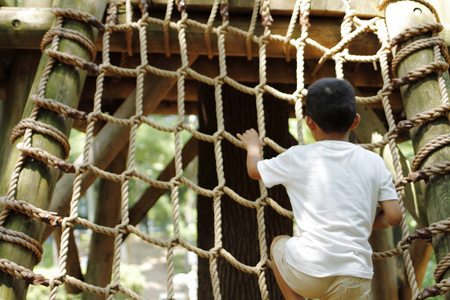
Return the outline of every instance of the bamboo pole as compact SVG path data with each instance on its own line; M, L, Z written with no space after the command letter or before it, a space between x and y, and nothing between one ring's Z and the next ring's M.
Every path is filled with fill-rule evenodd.
M45 210L49 207L51 196L59 173L60 172L36 160L27 160L22 167L14 198L26 201ZM49 75L45 96L75 108L78 104L79 97L86 76L86 72L77 68L56 63ZM43 224L18 213L11 212L3 225L5 228L24 233L37 241L41 241L43 230ZM37 259L32 253L21 246L1 241L0 246L0 256L27 268L33 269ZM15 278L5 273L0 273L0 299L25 299L28 284L23 280ZM60 0L58 6L62 8L73 8L85 11L101 19L106 7L106 1L93 1L89 2L78 0L71 1L67 0ZM71 127L71 120L42 109L36 120L51 125L67 135ZM47 151L51 154L59 157L63 157L63 150L59 143L46 136L35 133L32 138L32 145ZM86 49L74 41L61 39L58 50L89 60L89 54ZM94 41L98 32L90 26L73 20L64 22L64 27L79 31ZM49 59L47 55L43 55L41 59L32 89L31 94L35 93L44 69ZM18 139L15 143L5 170L6 174L11 174L20 153L14 147L23 139ZM33 101L29 99L23 116L28 117L34 105ZM4 181L0 183L3 186L9 182Z
M443 104L438 83L437 74L433 73L405 86L401 87L406 116L409 118ZM437 22L426 5L412 1L404 1L391 4L386 8L386 19L390 36L394 37L405 29L412 26L426 23ZM450 214L450 174L437 176L432 176L425 189L427 215L429 223L432 223L447 219ZM416 152L433 139L449 132L450 126L448 117L440 117L432 121L415 128L411 132L413 147ZM401 61L398 68L398 77L400 78L410 71L434 61L434 53L432 48L415 51ZM450 252L450 235L439 234L432 239L437 262ZM448 145L434 151L424 160L418 169L448 160L450 156L450 149ZM447 91L449 90L449 81L448 72L444 72ZM428 33L414 39L428 37L432 34ZM446 272L443 278L447 278L450 272ZM409 39L405 44L409 44L413 40ZM446 294L446 299L450 299L450 295ZM402 18L397 17L402 14Z

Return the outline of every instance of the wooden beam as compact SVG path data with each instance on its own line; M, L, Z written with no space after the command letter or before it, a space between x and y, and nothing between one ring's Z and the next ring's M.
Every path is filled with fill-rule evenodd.
M441 105L442 101L436 74L433 73L427 76L400 88L404 101L405 113L408 118ZM426 6L413 1L403 1L390 4L386 10L386 19L390 36L396 36L404 29L412 26L436 21L434 17ZM433 176L426 185L425 192L427 204L427 215L429 224L447 219L450 214L450 174ZM429 142L437 137L448 133L450 126L448 118L443 116L413 129L411 133L414 148L416 152ZM398 68L398 77L403 77L410 71L428 64L434 60L434 53L432 48L415 51L401 61ZM432 239L437 262L450 252L450 235L439 234ZM419 169L441 162L447 161L450 156L450 149L448 145L434 151L420 164ZM418 37L413 37L399 47L404 46L415 39L429 37L431 34L425 34ZM442 278L448 278L450 274L447 270ZM450 299L450 295L448 292L444 299ZM421 14L418 14L416 8L420 8ZM448 82L448 72L444 72ZM397 18L401 13L404 18Z
M382 87L383 84L380 70L375 70L373 64L365 63L346 63L344 66L344 74L346 79L352 82L355 86L362 87ZM259 82L259 64L258 60L254 59L250 61L243 57L227 57L227 75L231 78L239 82ZM288 62L283 58L269 58L267 61L267 81L269 84L274 83L291 83L296 84L297 80L296 72L297 68L295 60ZM305 59L304 82L308 85L323 77L336 77L335 66L334 61L327 61L319 71L314 75L311 75L317 63L315 59ZM193 69L201 74L214 78L220 74L218 58L209 59L205 56L201 56L192 67Z
M112 77L106 77L104 84L103 98L107 104L107 109L111 109L115 105L120 104L121 99L126 99L136 88L136 78L123 77L118 80ZM192 80L187 80L185 86L185 101L197 101L197 84L199 83ZM87 79L82 94L82 98L89 99L93 99L95 94L96 84L96 78L92 77ZM168 91L164 99L176 101L178 93L176 85ZM79 109L88 112L92 111L93 105L92 101L81 102ZM103 103L102 108L103 110Z
M332 1L316 0L311 2L311 15L332 16L340 15L341 16L345 14L345 8L340 2ZM368 17L379 16L381 15L380 11L376 8L378 0L366 0L368 1L351 0L350 5L357 16L364 16ZM291 14L292 11L295 5L295 0L279 0L277 1L270 1L269 7L272 15L287 14ZM253 9L254 1L250 0L229 0L229 9L232 14L234 12L239 13L251 13ZM207 11L211 10L212 2L209 0L190 0L188 3L188 11ZM154 8L159 9L167 7L167 0L152 0L150 9ZM132 0L131 3L136 6L138 5L140 0Z
M42 9L20 9L0 7L0 48L38 48L43 35L49 28L54 17L50 10ZM342 18L333 18L311 17L310 22L309 37L324 46L331 48L341 40L340 31ZM378 40L374 34L363 33L352 42L349 48L351 54L375 54L380 47ZM189 26L186 33L189 53L206 56L207 52L204 43L205 38L204 31ZM162 27L158 25L150 24L147 28L148 42L147 46L148 52L157 53L164 53L164 35ZM246 48L245 37L228 34L226 38L227 56L246 56ZM126 43L126 32L116 32L111 41L111 52L125 52L127 48ZM273 34L285 35L290 21L290 16L278 16L270 29ZM285 57L284 50L284 42L275 42L268 43L267 52L268 57ZM235 15L230 21L230 25L238 28L247 31L250 15ZM179 53L179 45L176 31L170 30L169 39L169 46L171 53ZM308 45L305 50L305 58L320 58L324 52ZM191 13L190 18L199 22L206 24L210 14ZM217 42L217 35L211 34L212 51L214 55L218 55ZM133 35L133 51L138 53L138 35ZM263 29L258 21L254 34L262 35ZM258 47L254 44L252 48L252 56L259 56ZM298 37L300 33L298 25L293 32L293 37ZM101 36L97 40L97 49L102 50ZM156 13L153 16L163 19L165 15ZM291 57L295 57L295 48L291 47ZM222 23L219 19L214 24L215 28Z
M117 155L121 149L129 139L129 127L115 125L111 123L107 123L100 131L94 140L92 147L93 151L92 156L92 164L101 169L105 169ZM177 82L177 78L169 78L157 76L153 74L147 74L144 80L144 91L143 102L144 100L143 115L149 115L158 106L167 93ZM67 215L69 208L72 191L72 187L74 178L74 174L64 174L57 183L50 211L54 211L63 216ZM120 118L129 118L134 115L135 111L136 92L134 90L116 112L114 116ZM180 58L173 56L170 58L162 58L158 59L155 65L166 69L175 70L180 67ZM83 174L80 194L83 194L95 180L96 176L90 172ZM44 235L44 241L51 233L53 229L47 225ZM189 64L193 63L197 57L191 54ZM82 160L81 156L78 161Z

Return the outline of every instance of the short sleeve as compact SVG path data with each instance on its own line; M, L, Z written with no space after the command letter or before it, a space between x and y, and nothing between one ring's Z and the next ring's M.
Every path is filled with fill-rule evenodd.
M271 159L266 159L258 162L257 167L264 185L270 188L271 187L278 184L286 184L288 180L290 172L291 165L290 158L290 152L292 151L287 150L281 154Z
M378 201L382 201L393 200L398 199L397 193L395 187L393 183L392 175L381 160L382 164L380 174L381 178L380 179L380 183L378 197Z

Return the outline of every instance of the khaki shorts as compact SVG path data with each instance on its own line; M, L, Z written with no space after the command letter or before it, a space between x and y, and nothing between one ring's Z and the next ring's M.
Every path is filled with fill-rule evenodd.
M274 245L272 255L275 263L284 280L297 294L310 299L333 300L340 300L344 299L349 300L368 300L370 291L371 280L362 278L347 276L333 276L321 278L313 277L305 274L295 269L286 263L285 254L286 243L290 238L282 238Z

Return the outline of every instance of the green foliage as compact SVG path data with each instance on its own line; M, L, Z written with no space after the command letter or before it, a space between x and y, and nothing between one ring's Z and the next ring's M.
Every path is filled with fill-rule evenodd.
M314 142L316 142L315 141L311 133L311 132L306 124L305 120L302 120L302 133L305 144L310 144ZM293 137L297 140L298 140L298 136L297 121L295 118L290 118L289 121L289 131Z
M414 153L414 149L413 149L411 140L405 142L404 143L398 144L398 147L402 153L409 162L412 162L415 154Z
M79 155L80 156L83 152L83 151L85 143L85 133L79 131L75 129L72 129L70 133L69 141L71 149L70 154L67 160L68 162L73 163Z

